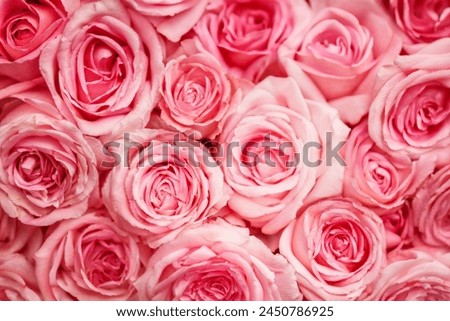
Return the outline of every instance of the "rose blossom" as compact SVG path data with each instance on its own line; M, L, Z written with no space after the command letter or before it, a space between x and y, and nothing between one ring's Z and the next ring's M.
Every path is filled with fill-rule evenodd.
M344 158L348 166L345 168L343 195L351 197L367 206L376 208L387 209L391 209L401 206L407 198L415 193L417 189L427 176L433 172L434 168L434 157L431 155L426 155L415 161L411 161L409 157L400 153L387 153L376 146L373 140L369 137L367 120L363 120L358 126L354 127L350 134L345 146Z
M131 297L135 291L133 284L137 277L140 266L139 250L135 241L110 220L102 211L90 212L86 213L81 217L64 221L57 225L51 227L43 245L36 253L36 274L42 295L45 300L125 300Z
M354 300L359 298L368 285L376 280L385 262L385 238L382 220L374 212L348 199L327 199L311 205L301 212L299 217L284 230L280 240L280 252L294 268L297 274L299 287L307 300Z
M280 0L276 1L258 0L221 0L213 1L208 5L206 13L194 27L196 35L196 42L201 50L211 53L219 59L220 63L237 76L251 80L258 80L262 75L264 71L275 58L279 47L287 38L291 32L305 24L309 18L309 7L304 0Z
M403 45L409 53L414 52L422 48L428 43L450 36L450 8L447 0L384 0L388 9L392 14L397 24L404 32L408 41Z
M220 130L225 113L230 109L230 105L235 105L241 90L235 88L236 84L225 74L219 62L212 56L208 54L196 54L188 57L184 56L169 61L164 72L160 89L162 99L159 105L161 112L161 119L168 125L181 132L189 133L193 132L198 137L214 137Z
M25 79L31 79L40 75L38 67L38 58L43 48L48 41L60 34L67 15L76 9L77 5L76 1L59 0L42 0L38 1L22 0L17 0L13 1L0 1L0 74L22 80Z
M366 300L399 301L450 301L450 266L447 266L425 252L412 249L407 251L393 252L390 256L390 264L386 266L376 283L374 283L374 288L370 290Z
M392 251L409 245L412 241L414 233L414 222L413 213L411 207L411 202L408 200L401 206L397 208L388 210L378 210L377 213L383 221L386 237L386 243L387 251Z
M159 75L162 69L162 50L160 42L152 26L140 15L123 7L119 1L106 0L100 2L86 3L76 10L58 38L48 44L41 55L40 68L59 110L64 117L77 125L83 133L94 136L108 135L117 136L127 129L144 128L149 119L151 111L156 102Z
M280 52L282 65L289 76L300 75L305 79L301 83L305 88L305 93L309 96L311 91L306 84L312 82L320 91L319 97L328 100L333 107L337 108L342 119L345 123L356 124L367 113L370 102L370 92L376 77L379 67L387 63L391 63L401 50L401 41L400 37L389 22L389 18L375 1L359 1L356 6L353 0L312 1L313 17L306 29L291 35Z
M22 224L21 222L14 218L9 217L0 206L0 257L4 257L11 254L19 252L25 252L26 257L31 257L36 249L39 248L42 241L42 233L40 229Z
M415 224L421 238L426 244L439 247L439 246L450 247L450 165L447 165L432 175L421 187L416 194L412 202L414 215Z
M296 82L291 78L282 78L268 77L260 83L245 96L235 112L226 119L223 131L218 140L222 145L226 158L222 163L226 181L234 191L228 204L232 210L248 221L255 227L261 228L263 234L275 234L295 218L297 211L304 203L318 198L341 194L344 166L336 161L325 160L326 144L334 146L347 137L348 129L340 120L336 111L325 104L304 99ZM304 145L313 143L321 144L322 148L309 148L305 155L303 151Z
M23 223L28 225L47 226L57 221L82 215L87 209L89 197L98 184L98 176L95 156L91 148L78 129L71 123L51 117L40 110L48 112L55 109L51 105L51 98L42 91L36 90L10 96L8 100L0 102L8 113L4 113L0 128L0 203L6 213L13 218L17 218Z
M212 157L198 142L184 140L180 135L173 132L161 130L141 130L131 134L129 140L132 144L124 140L112 144L119 150L114 152L116 160L121 159L120 164L110 164L113 168L107 177L102 190L102 194L105 204L115 221L123 228L133 234L140 236L150 247L155 248L173 238L183 229L191 225L200 223L215 213L226 204L228 197L228 190L224 182L223 173Z
M176 239L161 246L150 259L147 265L147 270L136 283L140 300L183 300L198 301L215 300L219 301L272 300L298 300L302 298L297 287L293 271L284 258L277 254L273 254L261 241L253 236L249 236L248 230L228 224L224 221L219 221L212 223L206 223L196 228L183 231Z
M369 117L369 133L378 146L389 153L399 151L407 155L413 159L417 159L426 153L430 153L437 157L439 166L450 162L450 154L448 150L450 139L450 39L444 39L430 45L413 55L398 57L393 66L389 66L383 69L380 75L380 82L376 95L370 108Z
M0 301L37 301L41 300L38 289L33 267L25 257L19 254L13 254L11 255L0 255Z
M163 35L173 42L178 42L182 36L186 34L197 22L201 17L207 5L208 0L124 0L128 4L141 14L147 17L159 33Z

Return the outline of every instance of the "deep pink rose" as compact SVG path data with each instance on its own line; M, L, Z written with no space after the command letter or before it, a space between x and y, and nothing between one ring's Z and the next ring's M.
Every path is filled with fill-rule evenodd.
M140 267L140 258L138 246L134 240L116 225L101 211L95 212L90 211L78 218L64 221L50 229L44 243L35 255L36 263L36 274L42 297L47 300L127 300L136 292L133 283L137 278Z
M420 184L434 171L435 161L433 155L426 155L415 161L411 161L411 159L401 153L388 153L376 146L373 140L369 137L367 119L353 129L346 143L344 157L347 164L344 177L344 187L343 192L344 196L352 197L365 205L370 207L384 209L392 209L401 206L409 196L413 196Z
M229 202L229 207L255 227L261 228L263 234L275 234L293 220L299 208L305 203L318 198L341 194L344 164L339 164L337 159L328 159L326 152L326 144L334 147L346 138L349 130L340 120L335 110L325 104L304 99L296 82L291 78L282 78L268 77L260 83L245 96L235 112L227 118L222 133L219 138L224 154L222 165L226 181L232 188L234 192ZM316 145L304 152L304 147L312 143Z
M13 218L17 218L23 223L28 225L47 226L57 221L82 215L87 209L90 195L98 185L98 176L95 156L91 148L79 130L72 124L67 121L54 118L39 110L55 110L51 103L51 98L44 92L36 90L12 96L8 99L0 101L2 107L10 112L4 114L0 124L0 203L6 213Z
M302 87L312 81L319 89L322 97L338 110L345 123L356 124L368 112L371 90L379 67L387 63L392 63L393 59L399 54L401 47L401 38L389 22L390 18L375 1L359 1L357 5L353 0L325 0L312 2L313 18L306 29L297 33L293 33L281 51L282 63L288 75L303 75ZM305 95L310 95L309 90L305 91Z
M178 131L188 134L193 134L198 138L214 137L221 131L224 116L231 108L230 106L236 104L241 95L234 80L225 74L219 62L212 56L208 54L197 54L190 56L182 56L176 59L169 61L164 72L160 89L162 99L159 105L161 112L162 121Z
M447 0L384 0L388 9L392 14L398 26L402 29L406 36L406 40L404 46L408 52L415 52L420 49L428 43L450 36L450 7Z
M85 134L94 136L109 135L116 136L129 129L146 127L151 111L156 103L159 75L163 67L162 63L163 55L160 41L152 26L142 16L122 6L119 1L106 0L101 2L87 3L76 10L58 38L49 43L41 55L40 68L59 110L64 117L74 123Z
M29 79L39 76L38 59L41 52L46 43L60 34L67 16L70 13L78 6L78 1L56 0L40 0L36 1L26 0L0 1L0 75L22 80Z
M297 273L299 287L307 300L354 300L359 298L367 287L378 278L386 259L385 249L386 244L382 220L373 212L349 199L327 199L314 204L306 208L284 231L280 240L280 253L285 256Z
M432 175L422 186L416 194L412 201L415 224L422 240L428 245L435 246L450 247L450 165L447 165Z
M173 238L183 229L191 225L201 223L214 214L225 205L229 194L228 189L224 182L223 173L212 157L200 143L185 140L174 132L159 130L142 130L132 134L127 138L113 143L116 162L108 165L114 167L106 178L102 191L104 202L114 219L123 229L142 238L150 247L155 248Z
M192 28L202 16L208 3L208 0L123 0L141 14L147 17L159 33L163 35L173 42L178 42L182 36L192 29Z
M41 300L38 289L33 267L25 257L19 254L13 254L11 255L0 255L0 301L37 301Z
M223 221L204 224L194 229L185 230L176 239L161 246L150 259L147 265L147 270L136 283L140 300L233 301L298 300L302 298L295 281L295 277L293 271L284 258L278 254L274 254L258 239L253 236L249 236L248 230L231 225Z
M428 46L416 54L407 56L401 56L397 58L393 66L384 67L380 75L380 84L370 109L369 116L369 133L378 146L390 153L398 151L409 156L413 159L417 159L426 153L430 153L437 157L439 165L450 163L450 154L448 148L450 142L450 39L444 39Z
M258 80L266 69L276 56L279 48L293 31L306 23L309 18L309 7L304 0L280 0L276 1L258 0L218 0L210 3L205 14L194 27L197 42L204 51L211 53L218 58L222 65L226 67L237 76L252 80Z
M374 283L374 288L370 290L367 300L398 301L450 301L450 266L448 266L424 252L412 249L407 251L393 252L390 256L390 264L386 266L376 283Z

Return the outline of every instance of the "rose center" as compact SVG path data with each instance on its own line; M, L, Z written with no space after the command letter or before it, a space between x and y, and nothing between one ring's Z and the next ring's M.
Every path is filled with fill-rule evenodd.
M127 268L126 265L118 255L124 252L120 244L116 244L115 242L107 242L109 241L100 239L84 244L83 254L86 272L87 275L92 284L97 287L108 286L108 284L120 282L123 280Z

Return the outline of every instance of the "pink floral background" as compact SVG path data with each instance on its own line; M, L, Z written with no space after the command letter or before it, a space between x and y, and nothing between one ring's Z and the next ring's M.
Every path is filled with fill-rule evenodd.
M0 300L450 300L450 1L444 0L202 0L0 0Z

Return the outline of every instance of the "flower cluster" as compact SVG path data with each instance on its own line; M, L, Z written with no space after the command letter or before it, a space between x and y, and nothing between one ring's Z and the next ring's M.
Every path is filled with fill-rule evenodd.
M0 300L450 300L450 6L448 1L430 0L48 0L0 0Z

